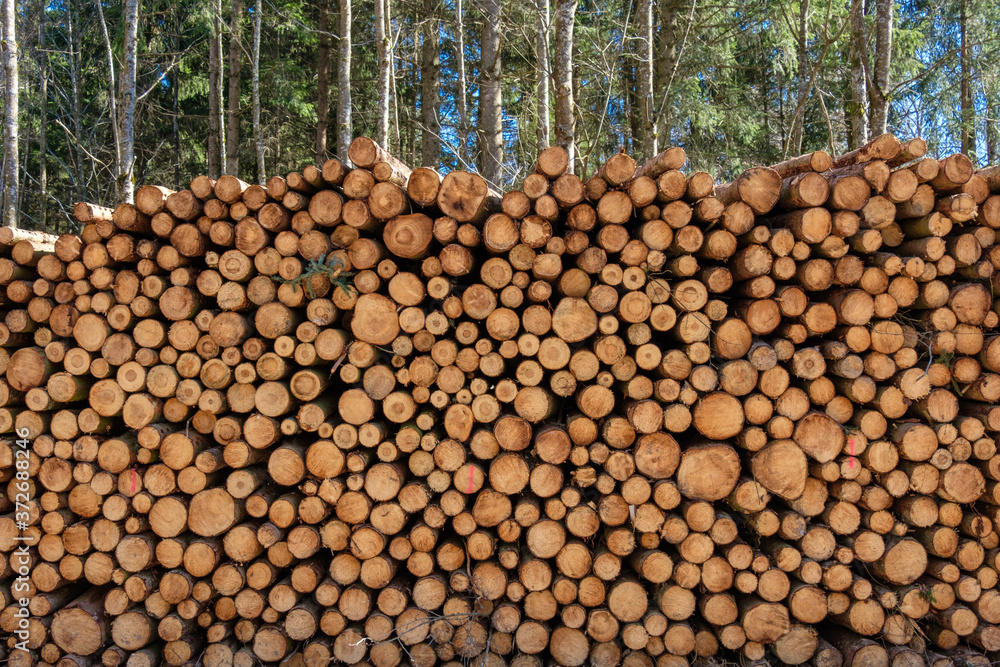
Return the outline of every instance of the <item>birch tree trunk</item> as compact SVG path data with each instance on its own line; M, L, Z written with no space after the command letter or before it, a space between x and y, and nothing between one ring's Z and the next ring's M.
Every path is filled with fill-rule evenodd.
M121 169L118 179L120 183L119 203L133 203L135 188L134 170L135 160L135 119L137 55L137 34L139 15L139 0L126 0L124 22L124 63L120 85L120 97L121 101L120 116Z
M455 28L457 75L457 103L459 119L459 159L464 166L468 167L470 162L468 138L470 133L467 97L467 82L465 66L464 25L462 6L462 0L455 0Z
M550 8L548 0L535 0L535 6L537 15L536 42L535 48L537 64L536 97L538 124L537 131L538 149L542 150L550 145L550 124L549 111L550 101L549 90L551 83L551 61L549 51Z
M348 149L352 139L351 63L351 31L352 13L351 0L340 0L340 40L338 71L338 87L339 91L338 106L338 128L337 133L338 141L337 152L342 160L347 160Z
M19 83L15 0L2 0L2 52L4 75L4 122L3 201L3 225L16 228L18 225L18 200L19 154L18 150L19 132Z
M230 24L228 92L226 155L226 173L238 177L240 172L239 167L241 80L243 56L242 37L242 22L244 10L242 0L232 0Z
M500 32L499 28L500 14L500 0L483 0L483 25L481 45L479 109L479 125L478 130L480 165L480 173L491 184L496 187L501 183L503 159L501 69Z
M209 53L209 127L207 157L207 165L209 178L217 179L220 175L223 164L225 149L224 131L222 117L222 75L221 0L212 0L210 7L212 27L211 37L208 45Z
M386 29L387 21L387 0L374 0L375 39L377 54L377 97L376 142L383 147L388 147L389 128L389 40Z
M437 166L440 160L440 134L441 130L439 117L440 101L439 96L440 80L439 21L437 17L437 0L424 0L423 33L423 40L421 48L421 103L423 119L423 128L421 146L423 166Z
M575 159L575 125L573 75L573 35L577 0L556 0L555 9L555 47L554 70L555 102L555 124L556 144L564 147L569 155L569 171L573 174Z
M255 0L253 19L252 73L253 121L253 129L256 152L257 183L263 184L266 178L265 169L263 141L260 122L260 113L261 109L260 96L259 66L260 62L260 46L262 19L262 0Z
M966 0L960 0L960 82L961 126L960 130L961 144L961 151L973 158L976 150L975 111L972 96L972 69L971 58L968 45L968 35L967 4Z
M329 92L330 51L331 47L329 19L330 1L325 0L319 6L318 31L317 98L317 122L315 144L315 160L318 165L322 165L327 158L327 133L330 101Z
M852 150L866 143L868 134L867 113L867 90L865 72L865 60L867 56L864 20L865 0L852 0L849 19L850 23L850 99L846 107L848 130L848 148Z
M389 96L392 101L390 112L390 125L392 129L391 134L395 141L384 147L393 154L398 154L403 144L399 120L400 97L397 88L396 53L398 34L393 38L391 0L386 0L386 26L389 42L388 67L389 75ZM418 41L415 37L412 41L413 47L413 59L414 65L411 70L416 70L421 58ZM414 164L416 155L416 128L408 123L413 151L409 163ZM412 92L413 101L411 108L415 114L417 93L415 86ZM406 114L405 118L409 118L409 114Z
M893 34L893 24L894 0L876 0L876 44L874 70L870 90L871 105L870 118L870 135L874 137L886 133L889 105L889 101L886 96L890 86L890 76Z
M639 78L637 94L641 116L642 138L642 148L641 155L643 160L651 158L657 153L658 138L654 97L653 76L654 71L653 52L653 17L654 13L653 0L639 0L637 21L639 34L638 45Z

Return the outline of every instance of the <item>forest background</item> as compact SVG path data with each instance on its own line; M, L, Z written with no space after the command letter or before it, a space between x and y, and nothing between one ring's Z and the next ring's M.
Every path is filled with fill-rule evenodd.
M590 174L613 153L624 150L642 160L671 145L685 148L692 167L725 179L754 164L767 164L817 148L840 154L889 129L902 137L924 137L933 155L967 152L977 166L1000 162L1000 4L987 0L559 0L139 0L2 0L3 224L58 232L73 231L72 206L78 200L110 205L131 199L138 182L182 188L197 174L232 174L252 183L345 153L352 137L370 135L409 165L476 170L498 188L521 184L540 148L557 143L570 149L576 174Z

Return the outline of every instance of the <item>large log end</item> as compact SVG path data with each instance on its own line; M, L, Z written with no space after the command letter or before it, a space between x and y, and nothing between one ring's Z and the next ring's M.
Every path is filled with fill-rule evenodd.
M191 500L189 509L188 524L191 531L198 535L206 537L221 535L235 524L239 517L236 501L224 488L212 488L197 493Z
M356 339L374 345L390 345L399 333L399 321L396 309L396 304L388 298L377 294L366 294L359 298L354 309L354 315L351 321L352 331Z
M715 442L690 448L683 452L680 465L677 471L677 483L681 494L690 499L710 501L720 500L733 491L740 474L740 464L739 457L733 448L728 445Z

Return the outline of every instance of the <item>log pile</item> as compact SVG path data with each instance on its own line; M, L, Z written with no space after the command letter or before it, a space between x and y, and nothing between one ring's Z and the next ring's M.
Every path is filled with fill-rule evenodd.
M233 177L198 177L182 192L146 184L130 206L76 205L82 234L51 237L0 230L0 373L0 481L0 631L11 639L0 651L9 664L112 667L298 665L678 666L710 657L776 664L850 665L987 664L1000 648L1000 454L1000 341L995 294L1000 293L1000 167L975 172L967 156L928 158L924 142L885 136L836 159L822 152L748 171L726 184L703 172L684 173L685 151L671 147L643 166L618 153L586 181L569 173L565 150L546 148L521 188L499 195L476 174L407 168L369 139L354 140L349 166L334 160L252 186ZM19 639L17 573L29 571L29 630ZM26 504L17 494L18 437L30 442Z

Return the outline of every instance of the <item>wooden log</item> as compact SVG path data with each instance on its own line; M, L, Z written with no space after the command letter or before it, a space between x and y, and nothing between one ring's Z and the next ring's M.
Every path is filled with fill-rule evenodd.
M383 240L387 250L398 257L405 259L418 259L425 255L433 238L433 230L434 224L429 217L420 213L393 217L385 226L383 230Z
M823 173L832 167L833 160L829 154L824 151L815 151L817 152L808 153L798 157L792 158L776 165L771 166L779 175L783 179L796 176L803 173L812 172Z
M636 176L646 176L653 179L657 179L665 172L673 170L678 170L683 166L687 159L685 151L679 147L670 147L656 155L636 170Z
M745 202L757 215L769 212L776 204L780 196L782 184L781 176L773 169L758 167L744 172L733 182L721 185L716 190L716 196L725 204L731 204L737 201Z
M838 157L833 160L832 168L838 168L875 160L891 161L901 153L902 146L898 138L891 134L883 134L873 139L866 145Z
M685 497L701 500L717 500L727 496L734 488L740 473L739 458L731 447L719 443L702 445L688 449L682 454L680 464L677 471L678 481L678 488Z
M437 196L437 204L442 213L461 223L479 223L485 220L489 213L499 209L500 196L489 188L485 180L478 175L462 171L452 171L443 178Z
M970 180L974 172L971 161L965 154L958 153L938 161L939 170L936 176L929 180L929 184L937 190L948 190L961 186Z
M95 654L100 650L109 637L110 625L103 611L105 588L92 588L55 614L52 620L51 631L52 639L57 646L68 653L84 656Z

